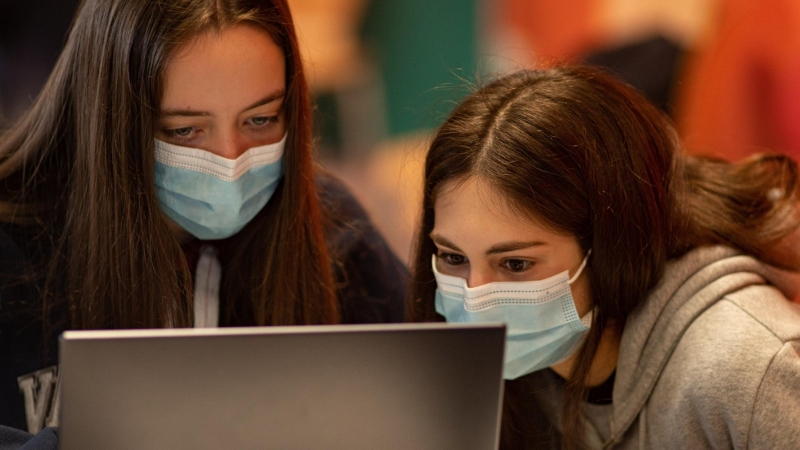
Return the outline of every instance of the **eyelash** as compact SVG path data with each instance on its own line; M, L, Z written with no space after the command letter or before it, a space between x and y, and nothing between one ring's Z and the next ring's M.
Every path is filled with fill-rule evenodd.
M507 259L502 261L501 266L514 273L519 273L527 271L532 267L534 263L530 261L519 259ZM437 258L444 261L444 263L450 266L460 266L469 262L467 258L462 255L453 253L441 252L437 254ZM522 263L523 268L519 269L513 269L510 265L510 263ZM464 259L460 262L452 262L453 257Z
M183 136L178 133L181 131L188 130L192 130L192 134L193 133L197 131L197 127L183 127L172 129L163 129L162 132L171 138L181 140L188 140L193 136L191 134Z
M199 128L192 126L190 127L183 127L171 129L162 129L163 133L173 140L182 141L188 141L192 139ZM279 119L278 116L258 116L247 120L247 123L261 131L266 128L271 124L278 123ZM180 131L192 130L190 134L183 136L179 134ZM263 124L252 123L258 120L264 120Z
M259 117L254 117L248 120L247 122L256 127L261 128L265 127L271 124L278 123L278 116L257 116ZM260 120L262 119L266 121L262 124L258 124L252 122L255 120Z
M468 262L467 258L462 255L451 253L440 252L437 256L437 258L444 261L446 265L455 266L459 266L464 264ZM459 263L452 262L453 257L463 258L463 261Z
M515 273L520 273L525 271L531 268L533 264L531 261L524 260L518 259L509 259L503 261L502 265L508 270ZM518 270L512 269L508 264L512 262L519 263L523 263L524 268Z

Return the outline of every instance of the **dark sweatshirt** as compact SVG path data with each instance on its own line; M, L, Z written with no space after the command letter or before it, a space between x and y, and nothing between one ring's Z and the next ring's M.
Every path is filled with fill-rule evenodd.
M57 333L43 338L39 314L40 299L38 283L20 281L19 275L33 274L36 267L47 261L45 252L28 229L0 224L0 450L17 448L32 437L13 429L37 432L45 426L58 426L54 407L49 414L37 414L36 407L41 401L50 406L55 398L57 375ZM317 187L325 214L329 218L326 230L326 239L332 259L343 323L366 323L399 322L403 320L403 303L407 278L406 268L391 251L382 237L374 228L363 209L340 182L328 176L318 176ZM48 430L27 443L37 449L54 448L54 430ZM186 248L197 247L196 243L189 243ZM226 326L236 326L236 323L222 323Z

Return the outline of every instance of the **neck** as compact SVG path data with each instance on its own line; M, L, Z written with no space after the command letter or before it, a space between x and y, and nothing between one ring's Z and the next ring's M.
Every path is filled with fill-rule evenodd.
M609 323L603 332L590 368L586 382L586 387L593 387L601 384L610 377L616 368L619 352L621 336L621 331L615 323ZM569 379L574 367L577 363L578 353L564 361L551 367L552 370L565 379Z

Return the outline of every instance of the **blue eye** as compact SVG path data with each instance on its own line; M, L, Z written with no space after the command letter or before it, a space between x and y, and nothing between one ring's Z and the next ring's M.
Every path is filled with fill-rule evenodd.
M187 138L197 131L196 127L183 127L180 128L164 130L164 133L172 137L183 138Z
M274 123L278 121L278 120L277 116L271 116L267 117L256 117L249 119L249 121L252 125L260 127L267 125L270 123Z
M522 272L528 269L532 266L532 263L529 261L517 259L507 259L502 262L502 266L508 270L512 272Z

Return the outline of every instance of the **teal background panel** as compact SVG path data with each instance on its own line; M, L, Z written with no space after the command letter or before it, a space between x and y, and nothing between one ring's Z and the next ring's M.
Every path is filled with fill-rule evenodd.
M478 40L477 21L477 0L373 0L369 6L362 30L363 38L373 60L379 68L384 86L388 132L393 136L419 130L433 129L438 126L455 105L468 91L464 88L469 82L473 82L477 73L477 50Z

